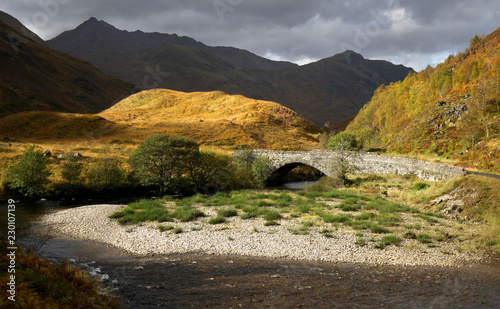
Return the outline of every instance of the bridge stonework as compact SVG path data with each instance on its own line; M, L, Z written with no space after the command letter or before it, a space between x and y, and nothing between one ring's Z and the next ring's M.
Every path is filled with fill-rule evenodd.
M465 169L458 167L429 162L421 160L408 158L387 156L376 153L365 153L361 152L353 156L348 159L358 167L360 173L389 174L396 174L405 175L414 174L418 177L425 180L435 181L448 178L466 175ZM274 170L286 174L288 171L301 164L308 165L322 172L327 176L335 176L334 167L339 157L340 153L336 151L317 150L305 151L282 151L260 150L252 150L249 155L253 158L259 157L268 159Z

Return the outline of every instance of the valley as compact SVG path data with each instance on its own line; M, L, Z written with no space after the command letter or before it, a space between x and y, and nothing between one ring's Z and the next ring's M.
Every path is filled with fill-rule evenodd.
M105 308L132 307L212 305L279 306L368 306L379 302L396 307L460 306L465 303L485 307L497 305L500 243L500 180L466 173L464 169L500 175L500 30L472 38L467 49L419 72L384 60L370 60L350 50L303 65L267 59L241 48L208 45L189 37L155 32L125 31L94 17L46 42L9 14L0 13L0 200L17 203L26 251L19 249L19 292L33 307L54 306L62 302L71 308L88 298ZM271 187L273 177L280 181L313 181L299 191ZM289 162L276 154L274 166L269 158L252 155L267 150L295 152ZM62 300L39 287L48 285L56 293L70 293ZM101 293L106 286L124 299ZM327 160L322 158L323 150L337 151ZM6 284L10 278L2 269L0 281ZM1 308L6 294L0 293ZM385 158L372 165L373 158ZM10 262L4 255L1 264Z

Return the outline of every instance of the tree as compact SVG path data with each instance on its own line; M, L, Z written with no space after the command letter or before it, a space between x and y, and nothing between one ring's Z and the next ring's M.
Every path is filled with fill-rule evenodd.
M206 152L200 152L193 160L187 161L187 167L189 175L195 187L198 191L205 192L211 190L228 189L231 184L231 157L220 153Z
M81 180L81 176L83 168L83 164L78 161L78 158L73 155L68 155L65 163L62 167L62 176L65 181L70 185L74 185L79 183Z
M237 177L243 186L244 187L256 187L254 186L263 187L266 183L266 182L273 172L273 169L270 162L267 158L255 156L251 151L238 151L233 157L233 162L234 170L232 174Z
M45 187L49 182L49 177L51 174L47 166L47 157L43 156L42 151L36 150L34 145L27 148L14 164L7 169L7 176L8 186L12 189L17 190L26 196L31 198L33 197L42 195L45 191Z
M122 166L121 161L117 158L102 158L90 166L86 173L86 178L87 186L91 189L97 191L101 191L114 190L119 188L123 186L125 182L126 177L126 173Z
M259 187L264 187L266 183L266 182L273 172L273 168L272 168L269 160L265 158L260 157L253 160L251 167L252 173L254 178L256 182Z
M188 173L188 166L194 161L196 161L199 154L199 148L197 143L185 137L176 136L172 136L161 133L150 136L143 141L133 153L130 158L129 162L140 182L144 185L150 185L158 187L161 194L169 191L178 192L184 180L184 176Z
M358 167L354 164L354 160L359 159L356 151L359 150L358 149L355 137L353 134L345 132L341 132L330 139L328 145L328 149L332 150L337 151L337 156L333 167L336 177L340 179L345 185L349 182L347 175L358 170Z
M231 159L231 163L229 167L230 172L229 175L231 182L230 184L231 188L239 188L237 189L246 188L253 188L257 185L252 170L252 163L254 159L251 151L239 151L234 153Z
M358 146L357 144L355 135L345 132L341 132L330 138L328 142L327 147L329 150L342 151L356 151L358 150Z

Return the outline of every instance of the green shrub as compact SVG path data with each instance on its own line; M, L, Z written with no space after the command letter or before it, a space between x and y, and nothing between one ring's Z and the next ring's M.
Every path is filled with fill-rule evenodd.
M417 236L413 231L409 231L405 233L404 236L405 238L410 239L416 239L417 237Z
M372 223L367 221L353 221L350 220L343 222L344 225L349 226L354 229L357 230L362 230L369 229L372 227Z
M485 245L489 247L492 247L498 245L496 244L500 244L500 241L494 240L487 240L486 242L485 240Z
M241 219L245 220L255 218L259 216L253 213L245 213L240 216L241 218Z
M378 216L374 213L370 212L364 212L354 217L355 220L362 221L367 220L374 219Z
M309 228L305 226L303 226L297 229L291 229L290 231L295 235L305 235L309 234Z
M432 225L440 222L438 221L440 220L438 220L427 215L425 215L421 214L420 216L419 214L419 217L428 222L428 223Z
M276 204L272 201L264 200L259 200L258 202L258 206L261 207L273 206Z
M355 135L350 133L345 132L341 132L330 138L328 142L327 147L329 150L342 151L356 151L359 149L357 144Z
M382 213L381 215L377 216L376 220L378 224L388 227L393 226L398 226L400 221L400 217L398 215L391 213Z
M273 169L269 160L265 158L261 158L259 157L252 162L251 167L252 174L256 182L259 187L264 187L266 183L266 182L273 172Z
M360 206L348 205L343 205L341 209L346 212L351 211L358 211L360 208Z
M61 175L64 181L70 185L80 184L81 180L83 169L83 164L77 160L79 159L73 155L69 154L68 154L66 158L66 162L62 166L61 171Z
M312 227L314 226L314 222L310 221L305 221L302 223L304 227L308 227L306 228Z

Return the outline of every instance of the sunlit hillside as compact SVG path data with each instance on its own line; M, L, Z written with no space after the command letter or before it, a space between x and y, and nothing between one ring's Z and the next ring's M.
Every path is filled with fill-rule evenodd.
M226 148L240 148L244 147L253 148L280 149L303 149L314 148L316 141L316 134L320 131L317 127L294 112L276 103L250 99L237 95L229 95L219 91L187 93L161 89L157 89L143 92L133 95L100 114L104 118L120 125L128 125L131 129L121 134L125 137L140 139L151 132L159 131L171 134L188 136L201 143Z
M500 28L486 37L477 36L471 39L469 49L457 55L452 55L443 63L434 68L430 67L419 73L411 74L403 81L380 87L371 100L360 112L348 127L346 131L354 133L365 148L374 148L406 154L424 155L454 160L464 166L500 172Z
M201 144L226 149L255 148L278 149L307 149L314 148L317 142L318 128L294 112L275 103L250 99L240 96L232 96L218 91L212 92L187 93L160 89L141 92L121 101L111 108L97 115L86 114L73 114L49 112L30 112L16 114L0 119L0 137L7 141L18 141L26 143L49 143L75 145L91 144L95 147L100 144L137 144L149 135L159 132L190 137Z

